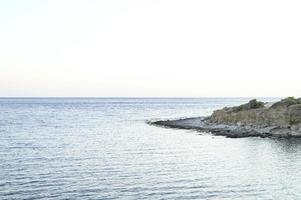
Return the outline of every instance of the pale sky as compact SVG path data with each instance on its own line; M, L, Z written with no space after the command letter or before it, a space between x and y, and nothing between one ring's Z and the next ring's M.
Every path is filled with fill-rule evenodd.
M143 97L153 96L204 97L228 97L301 96L301 1L285 0L281 1L275 0L180 0L81 0L35 0L0 0L0 96L46 96Z

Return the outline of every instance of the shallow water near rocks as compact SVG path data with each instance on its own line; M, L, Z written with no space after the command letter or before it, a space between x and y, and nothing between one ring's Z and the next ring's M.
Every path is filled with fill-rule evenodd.
M244 138L232 139L194 131L169 129L147 125L145 121L151 119L159 119L204 116L209 115L215 109L227 106L237 105L247 102L248 98L139 98L135 99L127 98L1 98L0 102L0 199L141 199L301 199L301 139ZM259 99L266 101L273 101L276 99Z

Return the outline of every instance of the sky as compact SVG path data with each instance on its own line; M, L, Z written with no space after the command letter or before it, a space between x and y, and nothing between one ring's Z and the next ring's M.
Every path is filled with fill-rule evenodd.
M254 0L250 1L238 0L92 0L0 0L0 96L5 97L200 97L283 97L290 96L301 97L301 0Z

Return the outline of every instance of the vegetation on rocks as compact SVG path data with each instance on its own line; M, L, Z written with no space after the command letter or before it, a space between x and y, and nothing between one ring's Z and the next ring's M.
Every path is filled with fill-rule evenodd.
M227 107L223 109L227 112L236 112L249 110L253 109L262 108L264 107L264 103L260 101L258 101L255 99L252 100L245 104L243 104L239 106L227 108Z
M254 99L247 103L236 107L224 108L220 110L216 110L208 119L212 122L218 123L231 124L254 125L263 127L266 126L289 127L293 125L301 125L301 99L297 99L293 97L289 97L275 103L271 107L267 106L262 102L258 101Z
M274 103L271 107L272 109L284 107L288 107L292 105L301 104L301 98L297 99L293 97L288 97L286 98L281 100L281 101Z

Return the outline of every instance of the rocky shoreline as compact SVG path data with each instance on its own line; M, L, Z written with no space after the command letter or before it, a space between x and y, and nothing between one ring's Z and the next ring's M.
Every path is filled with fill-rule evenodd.
M235 107L229 107L214 111L212 115L208 117L187 118L174 120L169 120L149 121L148 124L169 128L186 129L190 129L205 132L209 132L215 135L219 135L232 138L251 137L282 137L286 138L293 137L301 137L301 99L297 99L290 97L273 104L264 103L256 100L252 100L246 104Z

